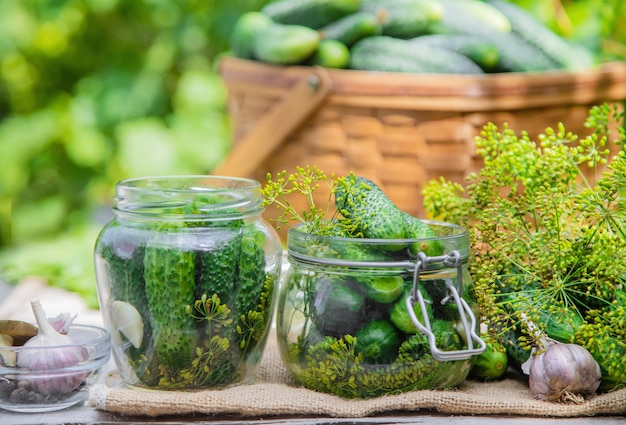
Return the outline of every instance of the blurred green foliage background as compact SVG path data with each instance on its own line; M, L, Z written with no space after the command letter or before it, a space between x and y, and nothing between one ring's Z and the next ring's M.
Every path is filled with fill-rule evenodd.
M28 275L44 276L51 284L82 293L93 307L96 303L91 251L99 229L108 220L116 181L132 176L207 173L229 152L231 139L225 107L226 93L215 71L215 57L227 49L231 26L242 11L260 8L264 0L179 0L1 0L0 5L0 277L13 284Z
M227 94L215 70L218 56L227 50L231 27L241 12L258 9L268 0L1 0L0 5L0 278L14 285L29 274L44 277L50 284L81 293L91 307L97 306L92 260L93 244L102 225L110 218L115 184L120 179L142 175L207 174L228 154L232 142L226 106ZM516 0L558 32L600 51L606 59L625 58L626 6L622 0Z

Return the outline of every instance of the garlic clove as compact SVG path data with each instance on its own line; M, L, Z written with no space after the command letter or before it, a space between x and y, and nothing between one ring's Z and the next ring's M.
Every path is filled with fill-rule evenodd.
M553 401L559 398L560 394L551 383L551 380L548 376L543 363L543 355L546 353L541 353L536 355L531 363L528 371L529 379L529 389L535 398L546 401Z
M140 314L132 304L122 301L117 300L112 303L111 310L112 319L116 327L131 343L135 348L139 348L142 345L144 332L144 324Z
M6 349L6 347L13 347L13 339L10 335L4 334L0 334L0 364L6 366L12 367L16 366L16 359L17 355L14 350ZM2 348L5 347L5 349Z
M56 331L63 334L67 334L72 323L76 317L76 314L72 315L69 313L61 313L55 317L48 319L49 322Z

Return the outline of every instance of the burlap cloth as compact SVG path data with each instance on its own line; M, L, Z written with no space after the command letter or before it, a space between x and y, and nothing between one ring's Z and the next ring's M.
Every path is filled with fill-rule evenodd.
M468 380L456 390L424 390L363 400L346 400L336 396L312 391L298 386L282 364L275 340L272 336L267 345L255 383L222 389L193 392L179 392L148 390L136 390L124 388L114 372L108 375L104 382L93 387L88 404L98 409L126 415L154 417L168 415L199 414L221 414L245 417L274 416L320 416L350 418L371 416L376 414L427 411L461 415L507 415L553 417L569 417L626 414L626 389L596 396L580 404L563 404L534 400L528 389L527 382L521 379L509 378L495 382L485 383Z

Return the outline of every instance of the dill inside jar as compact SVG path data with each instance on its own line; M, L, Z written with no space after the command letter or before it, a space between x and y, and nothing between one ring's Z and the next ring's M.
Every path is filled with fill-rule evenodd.
M251 381L261 358L272 320L281 265L281 245L277 232L262 219L263 208L260 184L255 180L206 176L176 176L131 179L118 182L113 219L104 226L96 242L95 259L99 301L105 323L112 333L113 354L122 379L129 386L163 389L193 389L212 388Z

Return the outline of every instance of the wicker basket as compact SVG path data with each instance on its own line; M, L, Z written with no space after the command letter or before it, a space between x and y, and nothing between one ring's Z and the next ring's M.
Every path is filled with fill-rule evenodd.
M626 97L626 63L609 63L590 71L575 73L558 72L493 74L484 76L446 75L422 75L322 69L310 67L280 67L227 57L220 62L220 73L229 93L228 107L233 121L235 145L231 154L213 173L252 177L264 183L268 172L294 171L296 166L315 165L327 173L342 175L351 172L374 179L400 208L419 217L423 216L421 189L424 183L440 176L462 183L467 175L480 167L480 160L475 153L475 137L486 123L507 124L516 131L524 130L533 136L562 121L568 130L578 134L586 134L583 124L591 106L606 102L622 102ZM328 194L321 189L315 202L325 205ZM267 218L273 218L274 211L266 211Z

